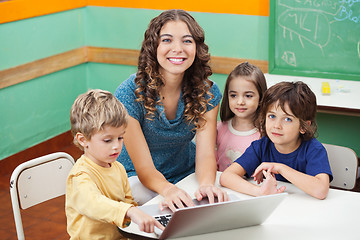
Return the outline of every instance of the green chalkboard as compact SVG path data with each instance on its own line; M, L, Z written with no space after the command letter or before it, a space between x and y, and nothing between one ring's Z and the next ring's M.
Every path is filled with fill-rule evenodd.
M275 74L329 78L337 79L360 80L360 0L270 0L269 37L269 73Z

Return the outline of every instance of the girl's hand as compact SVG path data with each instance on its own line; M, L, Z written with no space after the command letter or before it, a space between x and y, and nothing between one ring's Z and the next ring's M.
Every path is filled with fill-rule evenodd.
M135 223L138 225L140 230L145 232L150 233L154 232L154 228L155 226L159 228L160 230L164 230L164 226L161 224L159 222L149 215L145 213L136 207L130 207L126 213L129 218Z
M222 202L230 200L226 192L223 190L215 186L210 184L205 184L207 185L201 185L195 193L195 196L198 201L202 200L204 196L205 197L208 197L209 203L214 203L216 197L218 198L218 202Z
M170 208L173 212L178 208L183 208L186 206L194 206L194 204L189 194L184 191L185 190L180 189L174 185L171 185L170 187L166 189L163 193L164 200L163 201L160 205L160 209L162 210L166 207Z
M265 175L265 180L261 186L260 189L260 195L267 195L281 193L285 191L286 187L284 186L277 188L277 182L274 173L272 173L273 167L271 167L267 170L263 170L262 173L264 177Z

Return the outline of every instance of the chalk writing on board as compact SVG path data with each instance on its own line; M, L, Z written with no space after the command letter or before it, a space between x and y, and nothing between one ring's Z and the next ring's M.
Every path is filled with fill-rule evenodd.
M360 0L270 0L270 54L269 59L270 73L323 77L327 77L337 79L343 79L360 80Z
M355 23L360 23L360 13L353 12L353 11L351 8L352 5L353 7L353 3L352 2L350 6L350 4L347 6L341 6L340 10L337 16L334 17L335 20L339 21L343 21L347 20L351 21ZM359 2L360 0L359 1L356 2Z
M279 5L287 8L300 9L305 9L318 11L331 15L335 15L339 11L340 7L346 4L351 4L352 7L354 1L344 0L279 0Z
M278 19L278 23L283 29L283 35L285 39L288 32L291 38L293 38L295 34L303 48L305 47L303 41L307 41L314 45L318 46L321 50L327 44L330 38L331 30L329 21L327 17L322 13L318 11L314 10L295 10L289 9L281 14Z
M288 64L296 67L296 60L295 53L290 51L285 51L283 55L282 54L282 59Z
M348 4L349 7L352 7L355 3L359 3L360 1L360 0L339 0L340 3Z
M278 5L285 7L285 10L279 15L277 20L278 24L283 30L282 35L283 39L288 38L292 41L298 40L302 48L306 48L305 42L309 43L320 49L324 57L327 54L323 50L331 40L332 35L342 41L342 37L332 32L331 24L338 21L351 21L356 23L360 23L360 13L353 11L353 7L360 5L360 0L337 0L333 1L329 0L280 0ZM296 54L289 49L283 52L282 59L285 62L289 65L296 66ZM356 51L359 53L359 46Z

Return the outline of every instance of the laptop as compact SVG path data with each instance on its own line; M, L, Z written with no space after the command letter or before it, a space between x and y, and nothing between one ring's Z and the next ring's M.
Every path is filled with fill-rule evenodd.
M196 206L178 209L174 212L168 209L161 211L158 204L139 206L140 209L152 216L165 226L164 232L157 228L155 232L158 238L162 239L182 237L214 232L246 227L262 224L285 198L288 193L281 193L279 194L269 195L245 199L241 199L235 195L229 194L230 201L210 204L206 198L201 201L193 200ZM170 220L164 220L168 218Z

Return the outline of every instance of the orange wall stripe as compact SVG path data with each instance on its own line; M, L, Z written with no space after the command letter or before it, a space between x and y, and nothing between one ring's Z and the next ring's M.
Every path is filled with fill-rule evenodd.
M88 4L86 0L10 0L12 1L0 2L0 23L5 23L33 17L54 13L68 10L76 8L84 7Z
M155 0L151 1L147 0L121 0L123 1L115 0L88 0L88 5L95 6L113 7L134 8L157 9L161 10L170 9L183 9L187 11L204 12L216 13L237 14L249 15L264 16L269 16L269 0L223 0L219 1L191 0L174 1L164 0Z
M157 9L161 10L172 9L183 9L188 11L217 13L250 15L261 16L269 16L269 0L256 0L248 1L222 0L221 3L213 1L208 1L200 0L196 1L192 0L184 0L176 2L165 0L155 0L151 1L147 0L121 0L123 1L115 0L36 0L10 0L12 1L0 2L0 24L43 15L64 11L87 6L117 7L128 8Z

